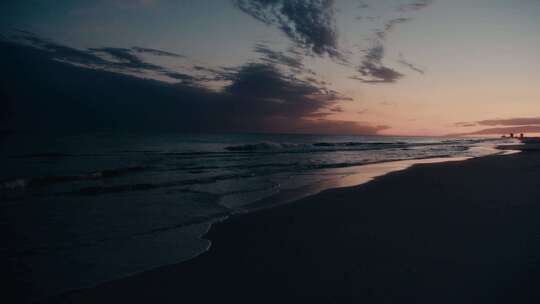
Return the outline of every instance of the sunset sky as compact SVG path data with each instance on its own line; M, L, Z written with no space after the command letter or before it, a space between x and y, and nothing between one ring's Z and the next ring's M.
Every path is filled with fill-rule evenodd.
M24 85L33 86L52 77L36 72L39 66L22 65L16 61L33 56L50 61L47 70L56 80L38 93L53 107L59 96L44 97L49 92L60 94L54 87L74 86L72 94L94 94L92 86L85 79L88 70L123 76L95 84L95 91L119 90L94 99L132 100L134 94L129 85L136 87L138 101L132 105L101 101L116 115L140 117L130 123L160 124L164 130L177 119L181 122L173 128L182 131L222 131L416 135L441 135L450 134L540 131L540 34L540 0L314 0L310 1L292 0L136 0L60 1L28 0L24 1L1 1L0 6L0 29L3 59L10 64L2 80L10 114L6 128L23 128L35 120L36 114L26 114L28 107L16 105L23 96L29 100L34 97L20 93ZM62 114L73 117L64 124L82 119L72 118L86 112L62 101ZM141 117L143 112L157 117L149 121ZM93 109L95 114L104 117L98 109ZM90 117L81 120L92 125Z

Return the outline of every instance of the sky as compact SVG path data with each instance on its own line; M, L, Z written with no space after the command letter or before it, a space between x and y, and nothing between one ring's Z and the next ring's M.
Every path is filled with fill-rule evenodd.
M113 0L81 1L9 0L0 2L0 59L6 67L1 78L2 115L0 125L2 129L66 129L77 130L104 129L122 130L147 129L195 132L255 132L407 135L446 135L450 134L499 135L509 132L540 132L540 34L540 0L259 0Z

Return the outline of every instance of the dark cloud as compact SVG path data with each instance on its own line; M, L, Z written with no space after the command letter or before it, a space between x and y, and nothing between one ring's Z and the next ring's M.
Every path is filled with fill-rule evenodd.
M384 58L385 50L384 46L382 44L378 44L373 47L369 49L368 50L365 56L365 59L372 62L379 62Z
M184 58L184 56L182 55L166 51L159 50L150 48L134 47L132 47L133 50L139 53L145 53L156 56L174 57L177 58Z
M147 7L152 6L158 3L161 0L110 0L108 1L117 7L117 8L126 9L130 9L142 7Z
M198 65L194 65L192 69L192 73L202 73L203 76L199 76L200 81L227 81L234 77L237 72L237 68L230 68L226 67L218 68L211 68Z
M395 18L390 20L386 22L383 28L383 29L376 31L376 35L378 39L383 40L385 40L388 34L389 33L394 30L397 25L408 22L413 19L411 18L399 17L400 18Z
M330 111L338 113L344 112L343 108L340 106L335 106L331 108Z
M540 117L532 117L524 118L523 117L519 118L497 119L484 120L473 122L460 122L453 124L457 127L462 127L485 126L521 126L540 125Z
M395 102L387 101L381 101L383 102L379 102L379 105L387 107L395 107L396 105L396 103Z
M418 67L404 58L402 54L400 54L400 56L397 62L410 69L411 70L412 70L419 73L420 74L425 74L425 71L422 69Z
M411 18L400 17L398 18L392 19L386 22L382 30L376 31L376 35L378 39L374 46L367 50L365 58L359 68L359 70L362 76L372 78L363 82L372 83L392 83L404 76L400 73L391 68L384 66L382 63L385 53L385 49L383 43L389 33L394 30L396 26L411 20Z
M263 44L257 44L255 47L255 52L264 55L263 60L268 63L275 64L279 64L299 70L305 68L302 62L302 58L298 56L290 56L282 52L272 50L267 46Z
M422 0L410 3L401 5L398 9L398 11L403 12L409 12L418 11L424 9L429 6L433 3L433 0Z
M347 98L323 86L285 74L276 66L268 62L244 64L238 67L213 69L200 67L198 71L206 73L229 83L222 89L211 89L204 86L205 82L194 84L199 79L193 75L179 72L169 75L183 81L174 84L128 75L112 70L96 68L91 65L78 65L58 60L60 54L69 54L75 50L57 45L54 50L63 50L59 53L38 46L9 42L0 42L0 60L4 73L11 75L0 79L0 104L2 115L0 130L13 130L71 132L105 130L124 131L236 132L272 132L374 134L388 127L358 122L328 120L317 114L336 105L340 101ZM108 53L130 66L137 60L125 55L125 50L110 52ZM81 53L87 55L86 62L93 61L101 63L103 59L90 51ZM70 62L75 56L68 56Z
M390 68L381 65L377 65L370 62L365 62L360 68L360 72L362 76L366 76L369 78L355 77L353 75L353 79L359 80L365 83L375 84L382 83L394 83L400 78L404 75Z
M343 99L338 93L312 83L300 80L290 76L285 76L274 66L267 64L258 64L253 63L242 66L234 76L230 79L231 84L224 89L225 92L235 96L242 97L259 101L258 106L260 110L267 108L261 113L265 116L272 115L301 118L316 112L320 109L328 106Z
M324 86L331 84L323 80L319 80L313 77L307 77L306 80L312 83L319 84L317 85Z
M477 123L473 122L459 122L454 124L455 127L472 127L477 126Z
M487 128L467 133L457 134L458 135L500 135L512 133L540 133L540 117L522 117L518 118L498 119L483 120L474 122L459 122L453 125L457 127L482 127L491 126L494 128Z
M453 134L453 136L462 136L483 135L503 135L511 133L517 134L522 133L540 133L540 125L525 125L523 126L506 127L494 128L489 128L467 133Z
M110 63L91 52L85 50L81 50L62 45L37 36L35 34L25 31L18 30L22 35L13 36L13 39L21 41L49 52L51 57L56 59L84 64L99 65L109 65Z
M368 9L372 7L367 3L363 1L359 1L358 6L358 8L363 9Z
M385 83L394 83L405 75L392 68L388 67L383 64L384 52L385 54L384 44L389 33L393 31L398 25L411 21L413 18L401 16L388 20L381 29L375 31L375 41L372 47L367 50L365 56L360 65L357 69L361 75L356 75L349 78L372 84ZM431 4L432 0L422 0L402 5L398 8L398 12L403 13L417 11L425 8ZM416 72L424 74L423 70L406 60L400 55L399 63Z
M399 24L410 21L412 19L402 17L398 18L392 19L385 23L385 25L383 29L376 31L377 42L365 52L366 54L360 65L357 69L361 76L356 75L349 78L357 80L370 84L389 83L394 83L399 79L403 77L404 75L392 68L388 67L383 64L384 54L385 56L384 40L386 40L387 34L393 30ZM411 68L412 65L407 67Z
M317 79L317 74L312 70L305 67L302 61L302 55L292 50L288 50L287 52L275 51L264 44L257 44L255 47L255 51L264 56L259 60L268 66L277 67L285 71L291 75L289 78L295 78L302 77L304 82L320 88L327 96L334 95L337 99L348 100L352 100L351 98L343 96L337 92L325 88L331 84L323 80ZM230 72L228 77L230 79Z
M404 75L391 68L385 66L382 62L384 55L385 50L383 44L378 44L367 51L367 53L357 71L362 75L360 76L352 76L351 79L359 80L365 83L375 84L380 83L394 83Z
M51 59L58 60L71 64L84 66L90 68L102 69L132 74L137 74L146 78L145 72L151 72L157 75L165 76L175 80L192 83L200 81L208 81L209 77L197 77L176 71L172 71L162 66L150 63L139 57L138 54L150 54L156 56L165 56L177 58L183 58L183 56L173 53L150 48L135 47L129 48L119 48L109 47L82 49L74 48L56 43L40 37L28 31L16 30L18 34L13 36L12 39L3 39L6 41L11 41L26 45L30 45L44 51ZM213 77L220 78L216 71Z
M90 48L89 51L99 53L105 53L110 55L116 59L126 63L135 64L142 64L142 60L141 60L136 56L132 54L132 50L131 49L121 48L116 48L109 47L105 48Z
M111 56L116 60L120 61L120 66L125 68L138 69L157 71L161 71L165 70L161 67L153 64L148 63L144 61L134 54L133 55L134 51L132 49L122 48L118 48L107 47L103 48L94 48L88 49L90 52L97 53L107 54Z
M295 133L324 134L347 134L351 135L360 134L376 134L391 127L384 125L374 125L353 121L341 121L321 119L313 120L302 119L297 121L283 123L290 123ZM275 128L272 132L280 133L287 132L291 132L290 129L283 128L283 124L275 124ZM279 123L279 120L275 121Z
M369 16L364 18L367 18L365 19L372 22L375 21L379 20L383 17L379 16Z
M199 81L201 79L187 74L176 72L165 72L164 74L167 76L171 78L185 82L193 83Z
M540 117L533 117L529 118L518 118L500 119L484 120L476 122L477 125L486 126L519 126L528 125L539 124L540 126Z
M367 109L362 109L361 111L357 111L357 114L363 115L369 112L369 110Z
M318 55L322 55L326 54L336 58L340 57L338 49L337 28L336 28L334 12L334 0L232 0L239 9L265 24L278 26L280 30L299 46Z

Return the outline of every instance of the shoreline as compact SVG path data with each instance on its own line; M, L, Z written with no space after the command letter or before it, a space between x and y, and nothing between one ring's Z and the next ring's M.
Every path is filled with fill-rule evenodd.
M109 280L101 280L89 285L76 288L71 288L55 294L34 298L32 297L30 302L38 302L46 301L50 298L61 297L68 294L99 287L101 285L125 279L158 269L179 264L187 263L208 252L213 246L212 241L206 236L214 229L214 227L226 222L232 218L247 216L251 214L293 203L319 194L322 192L361 186L389 174L406 170L416 165L463 161L469 159L477 157L449 157L431 157L415 159L410 159L390 161L384 161L350 167L326 169L320 169L325 171L329 171L331 175L335 175L342 174L342 176L302 187L282 191L275 195L264 198L248 205L234 213L227 215L223 214L219 219L215 219L211 222L205 222L193 224L208 224L208 229L199 238L200 240L208 243L205 250L193 255L189 258L170 264L159 265L139 271L123 274ZM502 155L511 151L500 151L496 153Z
M469 157L430 157L426 158L391 161L384 161L351 167L321 169L321 175L330 177L321 182L298 188L284 189L276 195L263 199L253 204L248 205L242 210L226 215L216 222L227 221L227 217L243 216L262 209L273 208L315 195L322 191L347 187L354 187L372 180L377 177L393 172L404 170L415 164L444 162L449 161L460 161ZM160 268L187 262L204 254L212 247L212 242L206 237L207 233L215 223L208 223L208 229L197 237L197 241L206 246L204 249L191 255L190 257L177 260L169 259L168 263L155 264L150 267L141 267L137 269L118 273L107 278L95 280L81 284L73 284L61 288L51 289L47 287L56 287L60 286L49 283L40 286L39 281L45 279L45 276L40 276L40 280L34 279L28 283L37 285L30 288L24 289L14 282L15 287L20 290L20 294L25 294L25 301L36 302L43 301L49 298L83 290L94 288L107 283L121 280ZM46 292L34 292L34 290L42 290ZM99 276L99 269L94 273ZM73 279L78 280L77 276L72 276ZM506 153L501 150L496 153ZM121 246L117 249L124 251ZM82 279L87 275L81 275Z
M109 282L93 288L76 291L51 299L51 301L93 303L116 297L136 302L144 302L152 298L172 302L186 300L198 296L202 302L223 298L243 301L252 296L272 290L278 298L288 298L302 295L331 296L348 295L372 300L376 299L357 294L355 289L345 288L339 283L342 279L338 274L359 262L350 254L367 255L352 242L344 242L343 238L373 232L364 236L364 241L372 244L372 249L381 246L376 239L387 238L405 247L410 246L402 242L410 237L406 234L399 238L388 234L388 227L382 230L373 219L368 218L367 229L344 229L341 225L359 225L353 214L343 213L344 207L364 208L372 213L394 217L397 222L404 221L397 215L411 211L394 202L392 214L378 206L356 206L351 200L369 196L370 190L392 199L393 192L383 188L399 187L405 180L412 181L411 177L427 179L421 182L437 185L437 181L425 176L450 169L456 179L467 173L486 178L495 183L501 182L470 167L492 168L497 174L497 169L515 173L512 162L519 163L522 168L533 168L528 177L538 177L536 154L528 152L504 156L488 156L460 162L416 166L407 170L390 173L362 186L328 190L292 203L240 216L231 217L226 221L213 226L207 236L213 244L210 250L194 259L174 265L164 266L126 278ZM498 203L513 196L531 208L531 216L540 210L529 202L540 196L535 188L517 192L518 188L511 188L510 194L499 187L489 187L490 192L474 191L468 183L450 184L467 188L474 199L468 198L476 204L493 200ZM363 265L371 275L380 275L380 270L391 273L396 269L386 269L379 256L370 254L368 259L374 259L378 267ZM421 265L422 271L430 273L442 266L436 263L427 267L422 260L414 259L408 263ZM418 210L435 213L436 217L442 216L424 200L416 202ZM507 182L522 182L523 186L536 185L532 179L524 180L512 175ZM455 245L463 245L444 230L443 239ZM458 256L462 259L473 258L474 264L469 261L469 267L481 267L477 256ZM469 222L473 229L468 233L480 237L476 229L486 233L485 228ZM426 244L413 242L412 251L422 252ZM393 255L385 250L381 250L385 255L389 255L398 260L407 260L407 255ZM471 221L469 213L456 213L450 205L445 208ZM450 227L459 225L443 217L442 222ZM535 249L528 253L536 261L540 252ZM321 222L333 224L328 231L320 227ZM415 214L407 214L420 222L427 220ZM494 208L482 206L482 210L490 215ZM369 288L375 290L387 284L380 282ZM458 196L467 202L467 196L459 190ZM340 206L328 208L328 203L333 201ZM451 251L456 250L441 243L435 243ZM449 187L445 181L441 178L439 186ZM487 221L495 229L501 229L496 223ZM364 212L355 215L366 220ZM431 260L444 252L436 251ZM414 231L421 236L429 231ZM529 235L511 235L520 239ZM461 204L460 209L474 208ZM232 287L237 285L241 286L241 292ZM329 252L329 247L335 247L336 252ZM433 289L429 289L428 295L434 296ZM446 290L441 286L437 286L440 292ZM426 197L431 197L426 193L417 193ZM429 222L437 228L438 222ZM482 252L472 243L466 243ZM460 236L468 237L464 230ZM382 215L379 220L388 222ZM539 272L533 271L534 278ZM514 247L504 246L498 249ZM387 222L393 226L397 223ZM496 243L490 246L499 247ZM442 259L451 260L457 257ZM472 209L478 215L478 210Z
M298 188L286 190L281 190L278 194L270 196L246 205L244 210L237 212L240 214L246 214L263 209L272 208L307 198L328 190L344 188L361 186L385 175L406 170L414 166L419 165L464 161L471 159L493 156L504 156L519 153L525 150L523 145L499 145L491 148L493 152L490 154L478 156L443 156L383 161L370 163L349 167L325 169L318 169L322 171L329 171L336 175L342 173L342 177L316 183Z
M342 170L342 177L331 179L295 189L283 190L276 195L270 196L245 206L245 211L239 212L239 214L247 214L256 211L280 206L286 204L295 202L318 194L325 191L344 188L361 186L385 175L409 169L415 165L462 161L476 157L435 157L378 162L343 168L325 169L330 171L334 171L333 174L339 174L339 170ZM506 152L501 151L501 155Z

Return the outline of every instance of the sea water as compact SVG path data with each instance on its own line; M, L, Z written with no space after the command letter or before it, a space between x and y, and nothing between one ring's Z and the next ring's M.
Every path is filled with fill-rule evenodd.
M403 160L476 157L500 152L493 147L510 142L502 139L357 136L283 135L238 134L226 135L142 134L103 134L52 136L24 134L4 135L0 145L0 221L3 240L0 251L10 279L23 285L29 298L38 298L92 285L156 267L188 260L208 250L210 242L202 238L212 224L236 213L247 212L257 207L285 203L342 183L359 174L370 174L372 164Z

